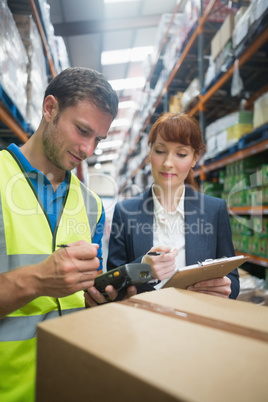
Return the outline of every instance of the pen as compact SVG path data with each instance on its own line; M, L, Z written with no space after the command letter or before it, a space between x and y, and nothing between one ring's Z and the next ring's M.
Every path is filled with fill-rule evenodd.
M154 256L158 256L164 254L166 254L166 252L148 252L147 255Z
M70 247L68 245L64 244L59 244L61 245L57 245L57 247L62 248ZM97 257L98 259L102 261L104 259L101 257Z

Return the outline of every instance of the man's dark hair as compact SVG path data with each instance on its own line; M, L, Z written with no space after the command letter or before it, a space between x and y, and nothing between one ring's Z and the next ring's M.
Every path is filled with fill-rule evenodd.
M49 84L45 92L44 99L49 95L52 95L58 100L59 110L61 113L65 108L76 105L81 101L86 99L92 102L102 111L110 114L114 118L116 117L118 110L118 98L116 93L102 74L92 69L80 67L76 67L72 68L67 68L57 75Z

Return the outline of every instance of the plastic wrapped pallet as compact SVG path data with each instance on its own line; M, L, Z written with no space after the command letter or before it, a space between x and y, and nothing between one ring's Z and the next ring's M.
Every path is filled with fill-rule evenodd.
M236 48L246 36L247 35L250 24L250 9L248 8L241 17L236 25L235 25L232 36L233 47Z
M181 101L182 110L185 111L191 106L193 102L197 100L197 98L200 93L200 86L198 78L195 78L190 84L182 96Z
M163 38L165 35L168 28L169 28L168 36L168 41L173 35L174 37L177 33L178 27L180 26L181 22L182 15L180 13L176 14L173 19L173 15L174 14L168 13L166 13L162 15L162 16L157 29L155 44L153 55L153 59L154 59L161 45ZM169 25L171 21L172 18L173 20L171 26L169 27Z
M8 7L6 0L2 0L0 3L0 84L25 119L26 115L26 95L27 73L27 64L28 58L11 12Z
M68 54L66 48L65 43L62 37L60 36L54 36L54 38L57 50L59 62L61 70L63 70L70 67L70 64Z
M41 40L35 23L31 15L23 15L14 15L14 17L28 56L28 61L27 70L28 74L27 83L27 119L34 131L38 126L42 116L42 105L44 94L47 84L47 78L46 63Z
M55 42L54 28L51 22L50 13L50 6L47 2L46 0L38 0L44 25L47 38L47 40L52 57L54 66L56 73L58 73L62 70L59 59L56 40Z

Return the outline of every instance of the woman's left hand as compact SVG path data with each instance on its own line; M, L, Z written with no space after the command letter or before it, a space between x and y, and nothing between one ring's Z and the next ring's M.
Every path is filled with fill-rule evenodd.
M225 277L213 279L196 283L196 284L190 286L186 289L193 291L212 295L225 298L228 298L231 292L231 281L226 275Z

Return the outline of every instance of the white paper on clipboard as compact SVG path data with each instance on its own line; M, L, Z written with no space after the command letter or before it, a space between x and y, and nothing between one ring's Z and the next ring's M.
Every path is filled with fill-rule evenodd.
M189 286L199 282L211 279L224 277L225 276L248 260L250 258L243 255L231 257L225 257L218 259L209 259L202 262L199 262L196 264L184 267L176 270L172 276L167 279L162 281L154 287L157 289L163 288L170 287L185 289Z

